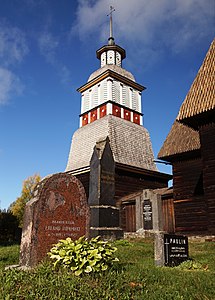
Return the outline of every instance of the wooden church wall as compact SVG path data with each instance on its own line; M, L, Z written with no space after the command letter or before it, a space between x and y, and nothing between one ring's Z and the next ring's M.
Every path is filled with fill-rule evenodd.
M166 199L162 199L162 203L163 221L163 230L166 232L171 233L175 233L175 218L174 203L173 198L168 198Z
M202 162L200 158L195 159L182 161L173 163L173 187L174 201L175 223L175 228L176 232L200 232L207 231L207 208L204 197L203 187L202 166Z
M215 234L215 123L211 123L201 127L200 130L201 152L203 163L203 182L205 197L206 203L207 201L208 217L208 228L210 233Z

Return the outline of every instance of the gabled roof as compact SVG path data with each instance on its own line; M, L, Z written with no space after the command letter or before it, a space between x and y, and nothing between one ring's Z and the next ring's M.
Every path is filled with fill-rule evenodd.
M166 158L174 155L192 151L200 149L200 144L199 133L190 127L187 126L180 123L176 120L173 124L171 129L163 145L158 154L158 158L163 159L165 160Z
M192 151L200 149L200 143L199 132L192 128L198 129L198 122L197 120L204 119L204 116L207 115L206 120L209 121L214 118L213 117L215 106L215 39L214 39L207 53L202 65L199 70L197 75L183 103L182 104L177 117L163 145L158 154L158 158L166 160L171 160L171 156L179 155L183 153L189 153Z
M178 121L188 123L184 120L215 109L215 39L214 39L199 70L197 75L179 111L177 118Z

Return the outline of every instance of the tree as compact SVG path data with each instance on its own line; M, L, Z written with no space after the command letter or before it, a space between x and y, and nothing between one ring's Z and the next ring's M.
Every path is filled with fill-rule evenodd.
M4 210L0 210L0 245L6 245L15 243L19 243L21 239L21 230L18 226L19 224L18 220L11 212Z
M16 201L11 204L10 209L10 210L14 216L16 216L19 222L19 227L22 227L23 223L23 219L25 206L28 201L32 198L34 189L37 184L41 179L40 175L36 174L33 174L35 175L29 177L25 180L24 180L22 189L21 194L21 196L16 199Z

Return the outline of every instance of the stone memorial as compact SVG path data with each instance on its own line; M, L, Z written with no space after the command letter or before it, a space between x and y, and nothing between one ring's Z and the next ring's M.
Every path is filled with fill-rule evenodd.
M153 225L152 208L152 203L149 199L145 199L143 202L143 212L144 228L146 230L151 230L153 229Z
M152 190L148 189L144 190L143 191L142 197L143 205L143 227L145 236L147 234L151 235L152 234L154 238L154 255L155 265L158 266L163 266L164 264L164 256L163 237L164 233L163 228L163 220L162 203L161 196Z
M98 235L105 239L117 239L123 237L123 232L119 225L119 208L116 207L114 196L115 196L115 164L113 156L108 137L103 139L99 140L94 148L93 154L90 163L90 172L89 193L89 197L88 201L90 209L90 227L89 231L90 237L94 237Z
M188 239L186 236L180 235L164 234L164 249L165 265L168 266L176 266L185 261L189 259L188 252Z
M88 237L89 227L89 209L84 188L81 182L75 177L66 173L58 173L43 179L35 188L33 197L26 205L24 216L24 221L21 244L20 255L20 266L27 266L32 267L34 266L46 257L47 252L51 249L52 245L56 243L61 239L66 239L68 236L75 240L84 235Z
M152 231L152 233L159 231L163 231L163 226L162 207L162 203L161 196L153 191L154 190L147 189L143 191L142 197L143 205L143 229L146 231Z

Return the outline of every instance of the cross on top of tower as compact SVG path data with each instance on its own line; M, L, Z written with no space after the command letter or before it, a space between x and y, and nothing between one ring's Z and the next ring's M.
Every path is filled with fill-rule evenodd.
M115 10L113 6L110 6L110 13L106 16L110 16L110 36L108 40L108 45L115 45L114 39L113 36L113 25L112 14Z

